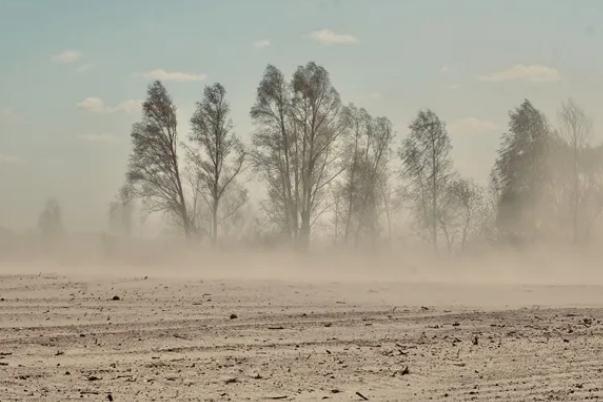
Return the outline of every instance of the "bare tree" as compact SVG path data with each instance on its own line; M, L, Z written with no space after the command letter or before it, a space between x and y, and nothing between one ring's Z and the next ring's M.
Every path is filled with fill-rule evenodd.
M146 100L143 104L143 116L141 122L134 124L131 135L133 147L129 163L128 182L132 187L133 193L143 198L146 206L150 212L162 212L175 219L178 225L182 227L186 238L190 236L193 228L187 209L179 166L176 109L165 88L158 80L149 86Z
M279 225L285 234L291 239L297 238L298 226L298 199L297 194L299 183L299 177L296 158L295 139L293 131L293 120L291 114L291 91L282 73L274 66L268 65L257 90L256 102L250 113L258 128L252 139L255 147L253 155L256 168L263 173L268 185L269 197L269 206L267 210L272 220Z
M44 208L39 217L38 222L38 226L41 233L47 240L51 240L61 235L63 230L62 213L60 206L57 200L53 198L47 200Z
M579 234L579 214L581 199L583 196L583 190L581 187L581 161L585 149L589 146L589 142L591 134L591 122L583 111L573 100L570 99L562 104L559 114L562 126L561 131L571 150L571 166L572 176L571 205L572 227L572 239L575 244L578 240Z
M438 225L441 203L450 179L452 163L449 154L452 147L444 124L432 110L421 110L409 127L411 131L410 135L404 140L400 153L403 165L403 172L410 183L409 190L415 205L420 223L429 228L431 236L431 242L435 252L438 248Z
M343 170L335 167L338 155L336 151L337 140L345 131L344 122L341 116L341 104L338 93L331 84L328 73L324 68L312 62L297 68L290 84L286 82L281 72L273 66L268 66L258 88L256 102L250 112L258 128L253 141L255 146L254 157L256 166L263 174L268 183L270 203L269 209L272 219L277 222L287 236L296 241L300 247L306 248L309 243L312 225L324 210L324 196L329 185Z
M348 241L351 229L353 213L356 207L356 201L362 191L358 182L359 168L361 164L361 152L362 142L369 131L371 117L366 110L362 108L358 109L355 105L351 104L345 110L351 133L351 140L346 144L347 164L347 179L342 189L347 202L344 231L344 241Z
M189 149L189 157L193 163L196 180L195 193L200 194L210 207L212 228L210 235L215 244L218 239L219 215L221 200L228 190L234 188L235 179L243 169L245 154L242 144L232 131L232 123L229 117L230 108L225 98L226 91L221 84L217 83L213 85L205 87L202 101L198 102L195 112L191 120L192 132L190 139L193 144ZM237 194L228 205L227 215L233 215L246 200L246 193L244 189L238 188Z
M455 247L463 251L466 247L467 242L471 236L479 234L484 216L484 193L482 188L469 179L458 178L451 181L447 186L443 204L439 216L440 224L444 233L449 253L453 252Z
M391 122L385 117L373 118L363 109L358 109L353 104L346 108L346 113L351 134L345 148L345 161L346 175L344 184L341 190L345 194L346 204L346 211L344 231L344 240L348 242L353 231L354 237L354 242L356 245L363 234L373 243L376 239L382 207L386 201L383 195L383 187L387 185L388 172L387 167L392 137L392 129Z
M116 199L109 204L109 225L112 232L118 234L128 236L132 233L132 218L134 211L134 203L132 197L132 189L126 185L121 188Z

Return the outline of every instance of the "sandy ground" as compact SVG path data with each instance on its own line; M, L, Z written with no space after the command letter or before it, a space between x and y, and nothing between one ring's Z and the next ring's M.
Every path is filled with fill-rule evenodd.
M350 401L423 400L603 400L603 286L451 285L433 283L337 282L234 280L168 279L142 276L135 278L100 278L51 275L5 275L0 278L0 400L92 400L339 400Z

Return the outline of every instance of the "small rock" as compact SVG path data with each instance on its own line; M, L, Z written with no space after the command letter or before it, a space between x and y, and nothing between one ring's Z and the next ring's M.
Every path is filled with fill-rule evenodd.
M237 319L238 317L237 315L233 313L234 314L230 314L229 318L232 320L233 319Z
M405 366L403 369L394 371L392 374L392 377L395 377L398 373L401 377L402 376L410 374L410 371L408 366Z
M112 300L115 301L119 301L120 299L120 297L116 295L112 297Z

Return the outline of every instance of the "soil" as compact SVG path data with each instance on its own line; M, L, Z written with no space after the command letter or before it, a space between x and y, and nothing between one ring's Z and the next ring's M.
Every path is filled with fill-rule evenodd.
M5 275L0 278L0 400L100 401L205 400L334 400L338 401L439 400L603 400L603 286L566 286L508 285L383 282L333 282L141 277L117 278L42 275Z

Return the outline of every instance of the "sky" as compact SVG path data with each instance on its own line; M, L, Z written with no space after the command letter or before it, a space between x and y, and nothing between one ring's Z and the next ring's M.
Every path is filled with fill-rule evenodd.
M421 108L431 108L446 122L453 146L454 163L460 173L485 184L495 158L501 134L506 130L509 112L527 98L547 115L552 126L558 125L557 113L562 102L571 96L593 119L594 142L602 138L603 123L599 117L603 100L603 4L600 0L563 1L547 0L518 1L354 0L267 0L213 1L109 0L101 1L63 0L0 0L0 226L22 231L33 228L48 196L57 198L62 206L66 227L76 230L105 230L108 206L123 182L130 148L129 129L140 117L140 103L151 80L162 79L178 108L179 135L185 139L190 131L188 121L204 86L220 81L227 90L236 134L248 144L254 126L248 114L266 64L274 64L289 77L296 67L313 60L327 69L343 101L365 107L371 114L390 118L396 131L394 151L408 132L408 124Z

